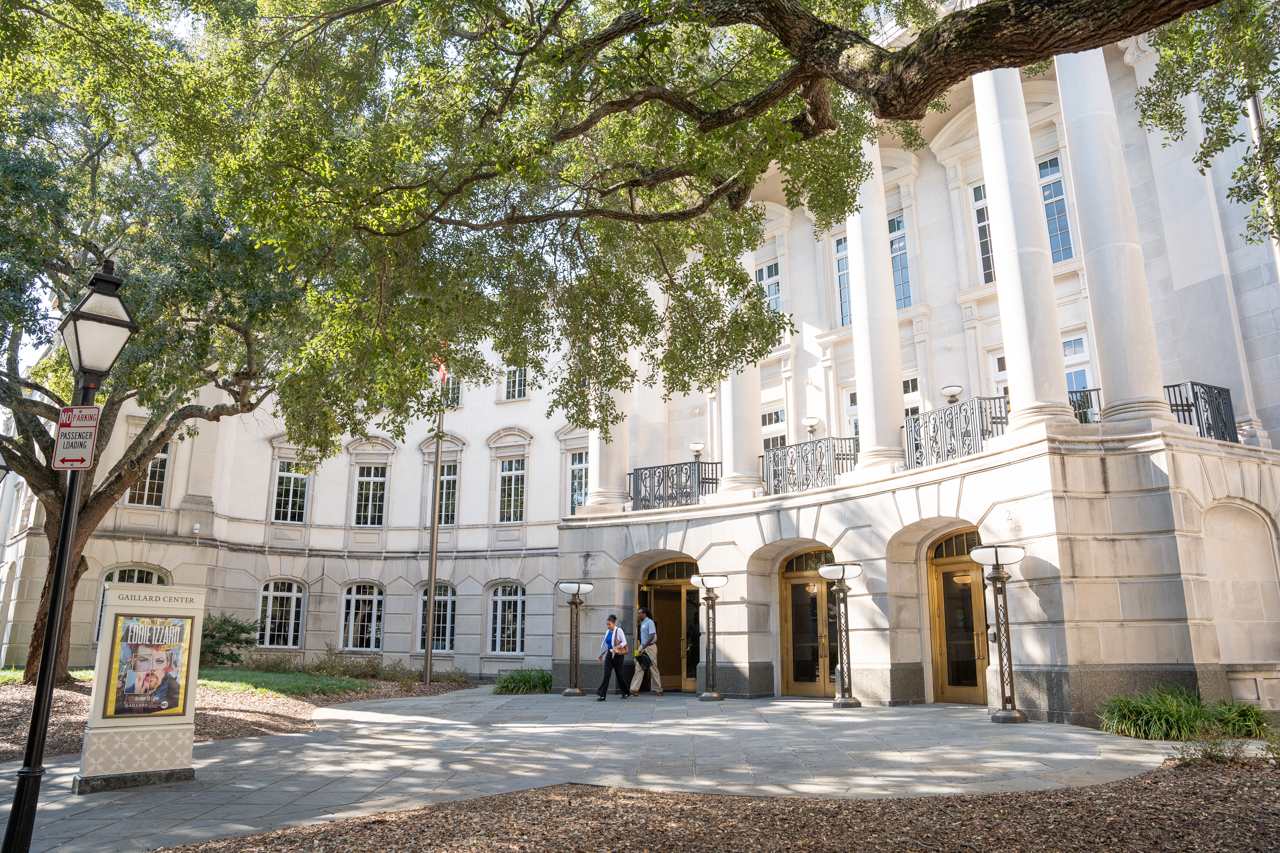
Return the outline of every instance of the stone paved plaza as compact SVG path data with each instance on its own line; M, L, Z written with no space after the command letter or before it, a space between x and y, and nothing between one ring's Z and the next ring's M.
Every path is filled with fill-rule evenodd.
M983 708L950 704L834 711L828 701L783 699L702 703L680 694L597 703L595 697L497 696L484 687L432 697L358 703L316 710L319 732L196 744L197 781L78 797L69 794L78 756L49 760L32 851L135 851L567 782L643 788L762 795L873 797L1026 790L1108 782L1153 769L1165 759L1165 746L1058 724L991 725ZM10 803L17 763L0 766L0 802Z

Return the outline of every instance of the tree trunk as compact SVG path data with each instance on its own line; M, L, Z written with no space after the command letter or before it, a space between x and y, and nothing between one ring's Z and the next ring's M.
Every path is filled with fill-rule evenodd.
M36 617L32 630L22 683L33 685L37 677L48 618L60 522L49 514L46 518L45 533L50 545L50 553ZM68 684L71 680L68 663L71 631L71 616L75 600L75 593L79 582L87 570L88 564L82 553L90 534L96 526L96 522L86 531L78 530L73 546L70 576L67 583L67 591L55 678L56 684Z

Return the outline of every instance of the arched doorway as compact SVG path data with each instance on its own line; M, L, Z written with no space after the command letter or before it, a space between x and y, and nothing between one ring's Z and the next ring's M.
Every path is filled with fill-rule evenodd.
M674 560L650 568L645 574L638 592L638 606L650 608L657 630L658 659L656 663L662 678L662 690L697 692L697 668L700 661L701 640L698 591L689 580L698 573L698 563L686 560ZM650 689L650 678L646 674L642 690ZM639 648L637 636L633 641L633 648Z
M943 702L986 705L987 701L985 675L988 654L984 588L981 566L969 558L969 550L982 543L977 530L971 529L946 536L931 548L929 559L929 587L935 701Z
M818 567L836 562L830 549L818 549L796 555L785 561L781 567L782 692L786 695L817 697L835 697L838 669L838 616L834 582L823 579L818 573Z

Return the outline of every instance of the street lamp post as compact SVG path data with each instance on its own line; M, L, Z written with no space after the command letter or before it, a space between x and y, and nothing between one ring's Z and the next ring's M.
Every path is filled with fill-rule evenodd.
M695 574L690 578L691 584L705 591L704 600L707 606L706 618L707 622L706 662L707 690L699 696L700 701L722 701L724 697L716 691L716 625L715 604L718 599L715 590L728 584L728 577L723 575L715 575Z
M44 767L42 763L51 708L67 590L70 556L74 547L82 484L81 471L71 469L67 475L63 513L51 581L49 603L23 768L19 770L14 798L0 852L5 853L27 853L31 842ZM64 318L58 328L77 378L76 406L92 406L100 387L129 339L138 328L117 293L124 281L114 275L114 263L109 260L89 279L90 291Z
M852 696L851 687L851 670L848 607L848 593L852 590L846 582L862 575L863 565L856 563L838 563L820 566L818 572L825 580L837 581L834 589L838 597L839 606L838 615L840 686L840 694L833 702L833 708L841 709L862 707L860 700Z
M562 581L557 584L558 589L563 593L570 595L569 603L570 609L570 685L562 694L568 697L580 697L585 695L579 685L580 651L580 608L583 602L581 596L590 593L594 586L592 582L576 581Z
M1016 707L1007 603L1006 585L1011 576L1003 567L1017 564L1025 557L1025 549L1019 546L999 545L995 546L979 546L970 550L969 555L972 560L992 569L985 579L992 582L996 621L996 637L1001 695L1001 707L990 715L993 723L1024 723L1028 721L1027 715Z

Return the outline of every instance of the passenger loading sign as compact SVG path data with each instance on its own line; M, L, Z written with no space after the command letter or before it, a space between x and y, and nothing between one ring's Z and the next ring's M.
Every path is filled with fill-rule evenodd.
M96 406L62 407L60 414L57 438L52 468L59 470L85 470L91 468L100 414L100 408Z

